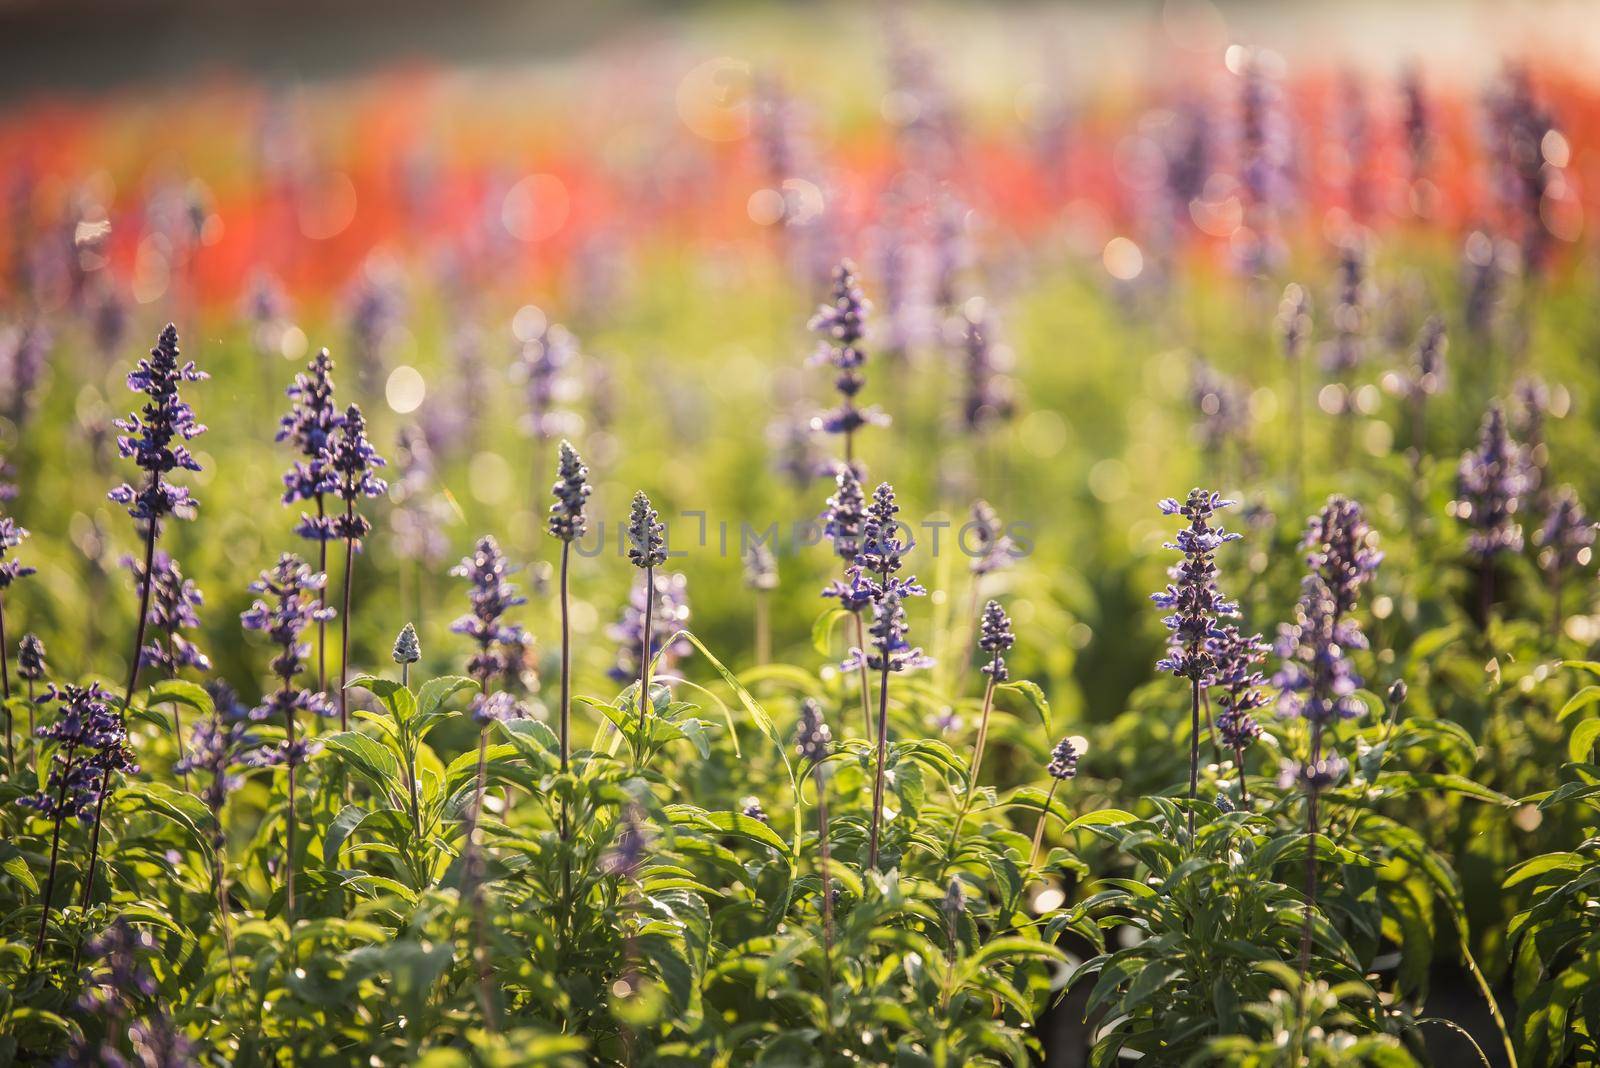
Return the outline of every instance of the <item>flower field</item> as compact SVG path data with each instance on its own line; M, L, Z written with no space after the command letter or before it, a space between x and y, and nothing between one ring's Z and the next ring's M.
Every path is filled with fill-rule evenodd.
M524 65L410 63L297 82L211 72L109 92L20 94L0 108L0 1064L173 1065L1513 1065L1600 1064L1600 603L1595 586L1600 320L1600 85L1583 19L1447 25L1432 46L1368 39L1372 12L1243 18L1177 0L1143 13L943 10L691 12ZM1289 40L1316 20L1337 28L1324 49Z

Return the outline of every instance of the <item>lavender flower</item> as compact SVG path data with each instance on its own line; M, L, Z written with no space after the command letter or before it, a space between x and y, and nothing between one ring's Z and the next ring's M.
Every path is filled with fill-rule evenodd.
M802 413L787 413L774 420L768 425L766 437L771 451L771 465L797 490L804 490L820 475L832 472L834 465L825 462L814 439L809 416Z
M136 589L141 589L148 580L151 590L148 624L157 631L158 638L145 646L143 653L144 662L160 669L173 678L186 668L201 672L210 671L211 661L182 631L197 629L200 623L196 610L203 602L203 597L194 583L184 577L177 563L166 551L158 550L154 556L153 567L148 575L140 562L131 556L123 557L122 564L131 571Z
M1335 721L1353 719L1366 709L1355 693L1363 684L1346 655L1348 650L1367 648L1367 641L1355 621L1342 616L1338 598L1320 574L1314 572L1305 579L1301 598L1295 608L1295 622L1282 624L1274 650L1283 662L1272 683L1280 692L1278 707L1281 716L1303 718L1320 728Z
M1549 516L1535 537L1535 543L1541 548L1540 565L1548 571L1562 572L1587 562L1595 539L1595 525L1584 512L1573 488L1565 485L1557 491Z
M836 493L828 499L824 519L823 533L832 543L836 554L848 566L854 563L860 547L860 539L866 518L866 502L861 483L855 468L849 465L840 465L835 476Z
M1289 133L1280 84L1268 68L1273 57L1266 53L1252 52L1247 58L1241 77L1239 104L1239 177L1244 193L1245 226L1239 243L1243 253L1243 267L1250 276L1268 274L1283 257L1282 241L1278 234L1278 218L1288 197Z
M363 267L347 298L347 317L352 350L363 387L372 388L382 380L386 350L404 315L405 301L397 271L374 255Z
M480 728L486 727L494 723L528 718L526 710L511 693L505 690L500 690L486 696L481 700L472 702L471 717Z
M1080 755L1071 737L1064 737L1052 748L1051 757L1046 771L1053 780L1066 781L1075 777Z
M1204 684L1214 667L1209 641L1221 634L1218 620L1237 615L1237 605L1223 597L1217 588L1214 552L1223 544L1241 538L1210 522L1216 511L1236 503L1221 498L1219 494L1194 488L1182 504L1172 497L1159 502L1163 515L1181 515L1189 522L1165 548L1183 553L1184 560L1170 572L1173 581L1150 599L1169 614L1163 620L1172 637L1167 655L1157 663L1157 669Z
M1464 276L1462 287L1465 292L1464 320L1471 334L1480 339L1486 339L1492 330L1499 306L1505 280L1508 273L1506 261L1509 257L1502 255L1499 244L1486 232L1477 230L1468 235L1463 247L1462 272Z
M391 518L396 540L396 551L402 558L434 567L444 560L450 545L441 526L442 501L430 492L434 471L433 453L425 434L415 427L405 427L397 434L396 479L391 488L391 496L396 505Z
M654 590L650 623L649 659L658 660L662 670L671 671L679 660L692 652L692 645L685 639L671 640L687 625L691 612L687 591L687 579L681 574L657 573L652 576ZM620 683L638 679L640 671L640 657L645 647L646 587L642 581L633 588L619 622L607 628L607 636L617 643L617 659L607 675Z
M1476 449L1463 455L1457 474L1457 498L1452 504L1452 513L1471 527L1468 537L1468 550L1485 563L1503 552L1521 551L1524 534L1516 516L1528 482L1522 450L1510 437L1502 408L1496 403L1491 405L1483 420Z
M867 509L866 518L862 526L861 541L855 560L857 569L876 575L878 580L872 586L877 597L891 592L901 597L922 595L926 591L916 583L915 577L901 579L893 577L903 566L905 556L915 544L898 536L903 525L896 518L899 511L892 485L885 482L879 484Z
M386 482L374 474L375 469L385 466L385 461L374 449L366 435L366 425L359 406L351 403L339 425L338 432L327 449L329 465L336 480L334 491L346 506L345 514L334 518L332 528L334 536L346 541L352 548L359 548L361 540L370 532L371 522L355 511L355 505L360 499L383 496L387 488Z
M1412 365L1405 380L1405 394L1415 400L1438 393L1444 384L1445 376L1445 355L1448 349L1448 338L1443 319L1435 315L1425 321L1419 333L1414 350Z
M640 569L652 568L665 562L667 558L665 543L665 526L658 521L659 517L646 494L640 491L633 498L627 535L630 543L628 554L630 562Z
M888 673L915 670L932 666L933 660L925 655L920 647L912 647L907 640L908 624L902 604L902 592L895 588L890 588L882 593L873 603L873 623L867 628L871 638L871 651L853 647L840 669L848 672L858 670L863 663L872 670Z
M601 858L601 870L606 874L625 879L634 878L642 868L647 855L648 839L642 813L636 804L630 804L616 826L616 833L611 845Z
M1267 698L1262 688L1266 679L1256 667L1265 660L1269 648L1259 634L1245 636L1236 625L1222 627L1220 635L1212 640L1211 651L1215 666L1210 685L1218 691L1219 710L1216 726L1223 745L1239 754L1259 737L1262 729L1252 713L1266 705Z
M541 324L539 330L522 343L521 351L515 367L524 386L527 408L522 423L525 430L536 439L545 440L571 428L572 416L557 408L564 398L563 373L579 358L576 339L561 324Z
M744 556L744 581L747 588L757 592L766 592L777 588L779 584L778 566L776 557L763 541L752 541Z
M19 645L17 660L17 673L20 678L32 684L45 679L47 674L46 651L43 642L34 634L28 633L23 635Z
M403 665L413 664L420 660L421 653L419 640L414 624L407 622L397 637L392 652L392 658L396 664Z
M1324 351L1323 362L1325 369L1337 378L1344 380L1364 362L1367 350L1372 286L1367 276L1368 252L1364 243L1357 237L1349 236L1338 244L1338 275L1337 298L1332 314L1335 335Z
M41 324L36 322L8 330L0 330L0 411L19 427L25 427L37 409L41 380L47 367L52 340L49 331Z
M1198 418L1196 433L1202 448L1215 462L1220 462L1221 455L1230 444L1236 444L1241 453L1245 451L1250 423L1249 396L1240 384L1218 371L1204 359L1198 357L1193 361L1189 398Z
M754 819L764 824L770 824L770 819L758 799L749 798L742 807L742 814L749 818Z
M181 1033L166 1012L153 1003L158 987L148 965L141 959L155 956L160 952L152 935L120 918L83 948L96 967L77 1002L79 1011L103 1023L105 1036L97 1046L81 1034L71 1045L63 1064L105 1066L109 1068L178 1068L195 1063L200 1051ZM124 1055L117 1041L125 1036L131 1056ZM153 1002L147 1012L139 1013L142 1002Z
M807 326L822 338L813 361L830 363L836 370L834 386L841 398L838 407L813 419L812 428L843 436L846 463L853 462L853 434L866 425L886 423L886 419L875 409L860 409L855 400L866 383L862 370L866 357L862 345L865 332L865 320L870 308L857 281L854 265L844 260L834 270L832 293L829 302L821 305Z
M241 616L242 627L264 633L278 650L270 663L271 674L279 680L278 688L264 695L261 702L250 712L250 718L258 721L278 718L290 725L289 739L268 762L300 763L310 751L306 743L293 741L293 721L301 714L328 716L333 712L327 695L293 686L295 678L305 670L305 659L311 647L302 640L305 629L313 623L333 617L335 610L318 605L318 598L327 576L313 570L293 554L284 553L273 568L262 572L249 590L258 596Z
M1427 182L1434 150L1433 115L1418 66L1410 63L1403 72L1401 86L1404 140L1407 152L1410 206L1413 213L1424 218L1432 215L1432 188Z
M1551 136L1560 137L1550 112L1536 99L1527 70L1519 66L1508 69L1503 84L1489 97L1488 106L1497 192L1505 218L1520 231L1523 269L1532 274L1540 270L1546 262L1552 236L1547 223L1547 199L1559 195L1561 165L1548 155Z
M569 543L582 537L587 531L585 508L592 489L589 483L589 473L581 458L569 441L563 440L559 447L559 462L557 480L551 490L556 500L550 509L548 528L550 535Z
M1286 760L1281 763L1278 784L1281 790L1297 785L1311 793L1319 793L1336 784L1348 769L1348 762L1338 755L1331 755L1324 758L1303 762Z
M51 686L37 699L40 704L56 704L56 718L50 724L37 730L37 737L54 743L55 751L45 788L36 794L20 797L16 803L48 819L81 819L99 803L106 768L133 774L139 771L126 744L126 730L111 704L112 696L95 682L86 687L74 685Z
M1376 536L1366 522L1360 504L1336 494L1330 498L1321 512L1311 517L1301 544L1309 569L1320 577L1334 600L1336 617L1343 618L1354 610L1360 587L1372 577L1384 557L1376 547Z
M977 302L977 307L970 307L961 318L961 340L964 357L964 391L961 414L965 430L976 434L986 432L998 424L1009 420L1015 412L1015 396L1010 382L1003 373L1008 353L994 345L991 319L983 302Z
M504 674L507 664L506 646L517 641L521 634L520 626L506 623L503 618L510 608L527 603L507 577L517 570L509 565L493 536L483 536L472 553L450 572L453 576L465 578L471 583L468 595L471 610L451 624L451 631L468 636L478 647L467 663L468 673L480 682L480 692L474 699L474 705L479 704L488 694L490 680Z
M213 689L213 713L195 725L186 756L173 767L181 775L204 772L207 777L199 795L213 816L212 845L220 850L225 842L222 819L226 799L243 781L235 769L250 762L247 747L251 744L247 714L226 683L219 683L220 690Z
M0 590L8 589L15 580L35 574L36 569L22 564L14 559L7 559L16 548L30 536L30 532L19 525L9 516L0 516Z
M989 600L983 610L980 626L979 648L990 654L990 661L980 669L996 684L1003 683L1010 678L1003 655L1016 643L1011 627L1011 621L998 601Z
M286 392L292 402L290 411L282 417L275 441L291 441L299 458L284 476L284 504L314 500L318 502L318 516L303 515L296 532L308 540L326 541L335 539L331 520L322 514L322 500L337 489L337 479L331 465L331 447L343 420L334 403L333 361L324 347L312 360L306 372L297 374Z
M129 506L129 513L138 521L158 524L163 517L192 518L198 505L187 489L165 481L165 477L179 469L198 472L201 467L185 445L207 429L196 421L191 407L180 398L181 384L205 380L209 376L197 370L193 362L179 363L178 333L170 322L160 335L148 358L141 359L126 379L129 390L149 397L140 412L114 422L125 433L117 438L120 454L148 473L150 481L139 490L125 483L109 493L110 500Z
M1285 357L1292 361L1298 361L1302 356L1312 332L1311 305L1309 295L1303 286L1290 282L1285 289L1279 307L1277 322L1282 347Z
M829 755L832 739L831 732L824 719L820 704L815 699L805 698L801 705L801 712L796 737L796 748L801 758L819 766Z
M1015 543L1005 533L1005 526L995 509L981 498L971 505L971 521L962 531L963 537L970 530L976 542L968 549L963 540L963 549L971 558L970 571L977 578L1009 568L1014 560Z

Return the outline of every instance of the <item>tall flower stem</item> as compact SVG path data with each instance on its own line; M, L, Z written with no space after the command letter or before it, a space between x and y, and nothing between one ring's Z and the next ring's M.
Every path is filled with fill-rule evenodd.
M1245 764L1244 759L1244 748L1240 746L1234 746L1235 763L1239 776L1241 807L1249 807L1249 797Z
M1036 828L1028 867L1031 869L1037 865L1039 856L1042 846L1050 809L1056 791L1059 786L1060 779L1053 779L1049 790Z
M561 669L559 723L560 768L563 775L569 770L570 748L571 652L570 643L570 607L569 570L571 541L563 538L559 574L559 595L561 638ZM568 798L563 790L559 816L559 833L563 846L569 841L570 831ZM571 895L571 859L564 847L562 865L562 898L565 903Z
M327 591L325 583L319 593L319 609L324 610L324 617L318 619L318 680L317 687L319 692L325 693L327 686L326 654L327 650L326 625L325 611L327 606ZM326 533L325 495L319 491L315 497L317 509L318 531ZM325 536L318 538L318 572L327 575L327 540Z
M997 680L992 674L986 685L973 756L961 805L953 825L947 852L947 865L954 857L963 825L970 811L982 763ZM1000 660L997 653L994 660Z
M1191 846L1193 848L1195 836L1195 810L1198 794L1199 742L1201 725L1200 710L1202 689L1200 677L1194 677L1192 683L1190 765L1189 790L1188 830Z
M644 730L652 703L649 688L653 639L653 613L654 599L653 564L645 567L645 603L640 671L639 710L640 714L638 751L642 754L645 748Z
M65 816L65 798L73 762L74 747L68 747L58 792L50 858L45 886L41 900L41 917L29 971L36 967L44 946L53 895L58 871L59 851L62 826Z
M1306 868L1306 908L1301 938L1299 972L1303 983L1308 974L1312 944L1313 918L1317 903L1317 865L1316 851L1318 831L1318 785L1314 781L1308 784L1306 816L1308 833ZM1311 728L1310 757L1313 767L1321 757L1322 724L1314 720Z
M755 657L758 666L764 666L771 661L770 605L768 591L757 591L755 597Z
M879 861L881 824L885 789L885 771L887 743L887 729L888 687L891 668L891 658L885 650L879 688L879 705L877 722L875 771L874 778L872 819L870 829L868 866L876 871Z
M0 599L0 694L5 702L9 702L11 698L11 688L8 663L9 656L4 624L3 599ZM5 741L8 763L14 774L16 766L16 756L13 726L13 713L7 704L6 711Z
M862 708L864 737L870 739L874 737L870 697L870 681L867 662L864 657L859 665L861 708ZM854 614L857 648L866 649L864 625L861 612L857 610Z
M480 868L483 863L477 840L486 787L486 759L488 727L480 728L477 759L475 795L469 827L464 874L469 881L473 913L474 939L474 960L477 973L478 996L486 1027L492 1032L497 1030L492 987L492 971L485 936L487 917L481 886L482 882Z
M292 706L285 700L286 762L287 772L286 823L286 845L285 914L292 929L296 916L295 897L296 841L296 771L298 760L296 753L296 724ZM285 696L292 691L286 679L281 691Z
M151 518L147 523L143 578L140 591L140 600L130 673L123 700L119 709L119 719L125 723L127 710L137 683L141 664L153 583L153 569L158 530L157 522ZM92 893L98 865L100 840L104 803L109 790L112 767L109 762L101 778L92 826L89 864L80 900L80 908L86 908ZM151 481L152 490L159 489L160 474L152 472Z
M355 542L354 538L346 538L345 569L343 591L343 609L341 619L341 634L340 684L339 702L341 731L348 731L348 693L346 689L349 661L349 633ZM347 503L346 512L347 523L354 519L354 506L352 501Z
M832 944L833 926L832 893L830 872L831 860L828 811L826 799L826 779L824 767L820 762L813 768L817 795L819 846L819 873L821 881L822 933L823 941L824 991L828 1033L832 1032L833 994Z

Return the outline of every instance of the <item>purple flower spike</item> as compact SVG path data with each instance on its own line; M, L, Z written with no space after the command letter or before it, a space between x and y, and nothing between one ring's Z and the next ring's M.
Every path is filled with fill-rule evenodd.
M1519 552L1523 544L1523 531L1517 516L1528 482L1524 452L1510 436L1503 411L1499 404L1492 404L1484 418L1477 447L1462 457L1457 476L1457 498L1452 504L1453 514L1469 526L1468 549L1482 561L1506 552Z
M1162 514L1183 516L1189 522L1165 548L1183 553L1183 561L1170 571L1173 581L1150 599L1169 613L1163 620L1171 635L1167 655L1157 663L1158 670L1205 683L1214 667L1209 641L1222 635L1218 620L1237 616L1237 606L1222 596L1216 584L1215 550L1240 536L1210 522L1216 511L1236 503L1221 498L1219 494L1194 488L1183 503L1171 498L1159 502Z
M371 529L371 522L353 509L359 499L382 496L387 488L385 481L375 476L374 470L386 464L367 439L365 422L358 405L352 404L348 408L329 452L329 462L337 478L336 495L347 504L345 514L333 518L334 535L359 548L360 542Z
M205 380L209 376L197 370L193 362L179 363L178 333L170 322L160 335L148 358L141 359L127 378L127 388L148 398L140 412L114 422L124 433L117 438L119 452L149 474L149 482L138 490L126 483L109 492L109 499L128 506L130 515L142 522L156 522L169 515L182 519L192 519L198 506L186 488L174 486L164 479L177 469L200 471L200 465L185 445L207 429L196 421L192 409L179 397L181 384Z
M847 444L856 430L868 425L885 425L888 419L875 409L861 409L855 400L866 384L862 369L867 358L861 344L865 334L865 320L871 306L862 293L852 262L844 261L835 268L832 291L828 302L820 306L808 325L822 339L813 362L826 362L835 368L834 388L841 398L837 407L813 419L813 427L827 433L845 435Z
M312 360L306 372L298 373L286 392L293 402L290 411L282 417L275 441L290 441L301 458L284 477L285 491L283 498L285 505L298 500L312 500L335 491L337 482L329 461L329 454L335 435L343 420L334 403L335 386L332 377L334 363L325 347ZM301 525L317 525L313 517L305 517ZM315 540L314 531L303 535Z
M194 583L184 577L177 563L163 550L157 550L150 577L151 593L148 623L159 636L144 647L144 662L159 668L170 676L177 676L185 667L201 672L210 671L211 661L182 631L191 631L201 626L196 610L203 602L202 594ZM128 555L121 563L131 571L136 591L142 589L147 577L141 562Z
M30 534L28 530L18 525L9 516L0 516L0 590L9 588L15 580L37 573L36 569L22 564L14 559L7 559L11 554Z
M453 576L466 578L470 584L468 595L471 611L451 624L451 631L468 636L478 648L468 662L468 672L479 681L482 688L474 703L481 703L490 679L503 675L507 668L508 659L506 647L519 641L522 633L520 626L507 623L502 618L510 608L527 603L507 577L514 572L492 535L479 539L472 555L464 558L451 572Z
M651 618L650 657L658 657L661 671L671 671L679 660L692 653L693 646L685 639L671 640L688 625L691 613L686 579L682 574L655 573L653 577L655 594ZM640 669L639 658L644 645L645 587L642 580L634 586L619 622L607 628L607 636L617 643L617 660L607 675L620 683L638 679Z
M289 718L301 713L323 716L331 715L334 710L326 695L294 687L293 680L303 671L310 646L302 640L303 633L313 623L330 619L335 615L334 609L319 606L319 595L326 582L325 574L314 571L297 557L286 553L281 556L274 568L263 572L250 589L258 597L240 617L243 628L263 632L279 650L270 663L272 673L280 682L279 688L268 693L250 714L252 719ZM297 763L304 751L295 753Z

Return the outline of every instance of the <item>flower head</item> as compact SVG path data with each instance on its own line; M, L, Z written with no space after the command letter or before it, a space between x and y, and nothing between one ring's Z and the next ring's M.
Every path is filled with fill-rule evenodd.
M976 308L961 316L961 341L964 358L965 379L961 413L963 425L969 432L980 433L1010 419L1015 414L1015 397L1011 382L1004 374L1008 351L994 344L992 319L982 302L976 302Z
M136 465L149 474L148 483L138 489L125 483L110 492L109 499L128 506L130 515L142 522L155 522L169 515L185 519L192 518L198 505L186 488L171 485L164 477L176 470L200 471L200 466L185 444L205 431L179 393L182 383L205 380L208 376L196 369L193 362L179 363L178 333L173 325L168 323L148 357L141 359L127 378L128 389L148 397L140 411L114 423L124 433L117 438L120 455L133 458Z
M661 671L671 671L678 660L692 652L693 645L679 635L688 623L691 611L687 593L687 580L682 574L654 573L654 599L651 616L651 629L648 654ZM646 605L646 589L642 579L633 588L619 621L607 629L607 635L617 643L617 660L607 674L618 682L636 680L641 672L639 658L645 646L644 621Z
M547 528L551 535L564 541L570 542L583 536L588 528L585 510L586 502L592 491L588 478L589 473L581 458L569 441L563 440L559 446L558 476L552 490L556 502L551 506Z
M601 859L601 869L604 873L622 878L632 878L638 874L647 856L648 842L647 832L642 813L636 804L629 804L616 826L616 833L611 845Z
M1289 360L1296 361L1302 357L1312 332L1311 304L1309 295L1304 287L1297 283L1289 283L1286 287L1279 305L1277 324L1284 354Z
M499 690L473 702L471 706L471 717L478 726L485 727L493 723L527 718L527 711L517 699L509 691Z
M907 639L908 623L902 604L902 593L897 589L891 588L883 591L872 604L873 621L868 628L871 650L852 648L840 670L848 672L859 670L862 664L873 670L895 672L901 672L930 667L935 662L918 647L913 647Z
M849 435L866 425L887 423L887 419L875 409L861 409L855 399L866 384L862 370L866 359L862 343L865 332L865 320L871 306L866 300L856 278L854 264L844 260L835 268L830 300L820 306L808 325L821 339L814 361L830 363L835 369L834 387L841 399L837 407L813 419L813 427L831 434Z
M925 592L912 578L898 579L892 576L903 567L905 555L914 547L914 541L900 538L900 529L908 529L896 519L899 510L892 485L884 481L876 488L863 525L861 545L855 561L862 570L876 575L879 592L895 591L900 597L920 595Z
M1281 763L1278 784L1281 789L1287 789L1297 785L1309 791L1318 792L1334 785L1340 780L1348 769L1348 762L1336 755L1330 755L1319 760L1300 762L1286 760Z
M866 500L857 471L851 464L840 464L835 475L836 493L827 500L824 515L823 533L833 544L835 553L848 565L853 563L860 548L860 539L866 518Z
M131 571L136 591L149 581L151 592L147 622L157 635L142 651L143 662L159 668L170 676L175 676L187 667L200 672L210 671L211 661L183 632L198 628L200 623L196 610L204 601L196 585L185 577L175 560L164 550L156 550L150 575L146 576L142 563L132 556L124 557L122 564Z
M758 798L748 798L742 808L742 814L749 818L754 819L764 824L770 823L769 818Z
M1435 314L1425 321L1418 336L1414 350L1412 366L1405 382L1405 391L1412 399L1437 394L1445 382L1445 355L1448 349L1448 335L1442 318Z
M14 549L30 536L29 531L17 524L8 516L0 516L0 590L9 588L15 580L34 574L36 569L22 564L14 559L8 559Z
M102 780L113 770L133 774L139 770L127 745L126 727L112 705L112 696L96 682L86 686L51 686L37 699L40 705L55 704L55 721L37 729L37 737L55 742L55 750L46 784L39 793L18 798L18 804L46 818L68 817L81 820L99 801Z
M1524 534L1516 516L1528 483L1522 450L1509 435L1503 410L1499 404L1492 404L1484 417L1477 447L1463 456L1457 473L1457 497L1452 506L1454 515L1470 526L1467 545L1473 554L1485 560L1504 552L1521 551Z
M1015 545L1011 538L1005 534L1005 526L995 509L984 500L976 500L971 507L971 522L962 530L963 536L969 531L973 534L975 543L969 548L963 543L963 549L971 558L970 569L972 574L979 577L1002 570L1010 566L1014 558Z
M282 417L275 440L291 442L298 457L284 478L284 503L314 499L333 492L338 485L329 460L335 434L343 421L334 401L333 362L325 347L314 356L306 371L297 374L286 392L292 402L290 411Z
M982 671L990 676L995 683L1005 683L1009 677L1003 654L1014 645L1015 638L1011 628L1011 621L997 600L989 600L981 614L979 648L990 654L990 661L983 666Z
M264 696L261 703L251 712L252 719L263 720L272 716L287 720L302 712L315 715L329 715L334 711L327 695L294 687L293 681L304 669L310 645L302 640L303 633L313 623L330 619L335 615L334 609L319 605L320 592L326 583L326 574L316 571L292 554L284 553L274 567L263 572L250 589L257 597L240 618L244 629L262 632L279 649L270 664L272 673L279 681L279 686ZM298 760L304 753L297 752L292 755Z
M637 567L642 569L659 565L666 561L665 528L658 520L658 514L645 493L640 491L633 497L630 519L627 533L630 545L628 552L629 559Z
M1063 737L1052 749L1050 760L1046 770L1052 778L1063 781L1069 780L1075 777L1080 755L1071 737Z
M544 440L571 428L573 416L557 407L565 400L566 382L563 377L568 368L579 359L577 340L561 324L542 324L536 335L523 342L515 366L515 373L524 385L527 407L522 426L531 436Z
M329 463L337 477L336 494L347 505L346 514L333 517L332 529L336 537L353 543L357 546L371 529L371 522L354 510L355 503L361 499L382 496L387 488L386 483L372 472L385 464L367 438L365 421L358 405L352 404L348 408L329 452Z
M478 647L468 662L468 672L482 683L505 672L507 660L505 646L520 639L521 627L504 622L503 617L510 608L527 603L507 577L517 570L509 564L493 536L485 536L478 541L472 554L450 571L451 575L467 579L470 585L468 596L470 611L450 625L453 632L467 635ZM481 692L475 700L484 698Z
M796 735L796 748L801 758L817 765L826 760L829 754L832 740L831 732L823 717L821 705L814 698L805 698L801 704L800 717Z
M1363 683L1348 659L1348 650L1367 648L1367 641L1354 620L1341 617L1336 596L1318 572L1306 576L1301 600L1296 605L1294 622L1281 625L1274 651L1283 661L1272 682L1279 690L1278 708L1281 716L1299 716L1314 724L1326 725L1335 721L1353 719L1366 710L1356 693Z
M755 540L748 546L744 556L744 582L749 589L757 591L769 591L778 587L779 581L777 558L763 541Z
M1348 615L1355 607L1360 587L1372 577L1384 557L1376 547L1377 537L1366 522L1360 505L1353 500L1336 495L1329 499L1321 512L1311 517L1301 547L1306 553L1306 562L1311 570L1319 575L1335 600L1335 613L1339 618Z
M397 637L392 652L392 658L396 664L407 664L416 663L420 658L421 653L419 640L414 624L407 622Z
M1595 523L1585 514L1572 486L1564 485L1554 495L1548 516L1535 537L1535 543L1540 547L1539 564L1549 573L1558 575L1588 562L1596 537Z
M1169 613L1162 621L1171 633L1168 653L1157 665L1158 669L1205 683L1214 667L1210 641L1221 634L1219 620L1237 615L1236 605L1223 597L1217 586L1214 553L1221 545L1241 537L1211 523L1215 511L1233 505L1218 494L1194 488L1183 503L1169 497L1160 503L1162 514L1182 516L1189 522L1166 548L1180 552L1184 559L1169 572L1173 581L1150 599Z
M1270 650L1259 634L1245 636L1235 624L1221 627L1219 635L1211 640L1210 649L1214 664L1210 685L1218 691L1217 729L1223 743L1229 749L1243 750L1262 733L1253 713L1268 702L1264 692L1265 676L1258 668Z
M36 682L44 679L47 673L46 652L43 642L33 633L27 633L22 638L19 644L17 659L17 673L22 680Z

